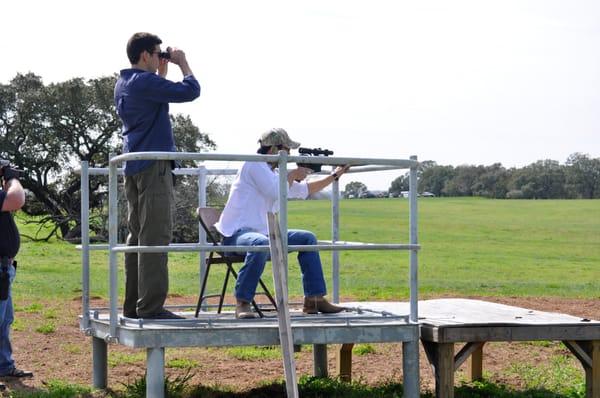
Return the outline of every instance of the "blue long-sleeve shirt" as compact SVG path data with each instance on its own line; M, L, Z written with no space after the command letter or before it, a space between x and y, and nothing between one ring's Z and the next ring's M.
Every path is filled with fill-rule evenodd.
M123 152L176 151L175 144L169 113L169 103L190 102L200 95L200 86L198 82L192 75L184 77L182 82L173 82L161 77L156 74L138 69L125 69L120 71L120 76L115 86L114 97L117 113L122 120ZM138 173L152 164L153 160L126 161L125 170L125 175L129 176Z

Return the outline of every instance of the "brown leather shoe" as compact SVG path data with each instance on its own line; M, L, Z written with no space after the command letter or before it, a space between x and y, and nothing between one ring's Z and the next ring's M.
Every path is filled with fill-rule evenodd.
M250 303L242 300L237 300L236 304L235 317L238 319L250 319L257 318L258 314L252 311L252 309Z
M312 296L310 297L305 297L304 299L303 312L307 314L328 313L338 313L347 309L344 307L338 306L328 302L323 296Z

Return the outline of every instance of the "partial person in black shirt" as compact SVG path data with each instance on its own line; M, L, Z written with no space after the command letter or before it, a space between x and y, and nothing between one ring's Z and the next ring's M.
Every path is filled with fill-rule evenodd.
M0 176L3 182L0 192L0 377L33 377L32 372L19 369L15 367L10 340L10 330L14 317L11 288L16 272L16 263L14 259L19 250L20 244L19 233L11 212L18 210L24 205L25 195L22 185L8 166L7 166L0 168ZM0 389L4 389L4 385L0 383Z

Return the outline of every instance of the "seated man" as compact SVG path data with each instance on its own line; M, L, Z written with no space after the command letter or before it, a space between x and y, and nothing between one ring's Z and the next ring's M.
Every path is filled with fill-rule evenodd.
M278 211L279 179L277 163L255 162L244 162L233 183L226 206L215 226L224 237L223 244L234 246L252 246L269 245L267 221L267 213ZM308 314L341 312L344 308L330 303L325 299L326 289L319 252L315 251L306 251L298 253L298 260L301 268L304 294L303 312ZM253 318L258 315L252 312L250 304L254 297L258 282L269 257L269 252L247 252L244 265L240 270L235 288L236 304L236 318ZM350 166L338 167L331 175L315 181L305 182L305 178L311 170L301 167L288 171L288 197L306 199L310 194L320 191L342 175ZM259 140L260 147L257 152L261 154L276 154L280 151L298 148L300 144L290 139L285 130L278 128L264 133ZM316 237L311 231L297 230L288 230L288 245L315 245L317 241Z

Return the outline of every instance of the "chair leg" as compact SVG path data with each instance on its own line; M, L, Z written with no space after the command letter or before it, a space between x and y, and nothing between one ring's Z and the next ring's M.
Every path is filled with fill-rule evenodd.
M204 295L211 265L211 263L207 261L206 267L206 271L203 279L201 288L195 313L195 317L197 318L198 317L202 302L204 299Z
M233 270L231 263L227 263L227 269L225 277L220 296L218 310L216 312L220 314L222 310L223 305L229 278L230 273L234 271Z

